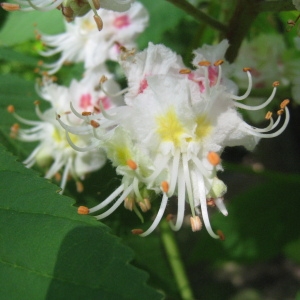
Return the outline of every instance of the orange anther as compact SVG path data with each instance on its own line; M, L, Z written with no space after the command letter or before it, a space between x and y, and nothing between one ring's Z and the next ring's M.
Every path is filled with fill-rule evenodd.
M169 185L167 181L162 181L161 186L164 193L167 193L169 190Z
M100 4L100 0L92 0L94 5L97 11L98 10L99 10L101 6Z
M20 9L20 5L19 4L15 4L7 3L3 2L5 3L0 3L1 7L5 10L10 12L13 11L18 11Z
M267 119L267 120L271 119L272 115L272 112L268 111L266 115L265 114L265 119Z
M170 221L174 218L173 214L168 214L166 217L166 221L169 222Z
M277 115L282 115L284 113L284 109L281 109L277 111Z
M218 154L215 152L209 152L207 156L208 161L214 166L218 165L219 164L221 160L219 154Z
M200 66L206 66L207 67L211 65L212 64L208 61L201 61L197 64Z
M82 111L82 116L88 116L92 114L91 112L84 111L83 113Z
M37 64L39 66L41 66L45 63L41 60L39 60Z
M288 99L286 99L282 101L280 105L280 108L283 109L289 104L290 100Z
M273 87L278 87L280 85L279 81L274 81L276 82L273 82L272 86L273 84Z
M10 113L14 113L15 111L15 109L13 105L9 105L7 108L7 111Z
M137 169L137 165L133 160L129 159L128 159L126 163L127 163L128 167L132 169L132 170L136 170Z
M93 120L91 120L90 125L95 128L98 128L100 125L97 121Z
M84 190L84 186L82 182L80 181L76 181L76 189L78 193L82 193Z
M17 133L20 127L21 126L17 123L16 123L12 125L10 129L12 133L13 132L16 133L16 131Z
M244 70L242 71L247 72L251 72L251 68L247 67L246 67L242 69Z
M191 72L191 70L186 68L184 69L182 69L178 72L181 74L190 74Z
M137 235L142 234L144 231L141 229L134 229L130 231L133 233L131 234Z
M94 19L96 23L98 30L101 31L103 27L103 22L101 18L97 15L94 15Z
M133 198L131 197L126 197L124 201L124 207L129 210L132 211L134 206L134 202L135 202Z
M207 198L207 206L214 207L215 207L215 202L213 198L209 198L208 200Z
M78 214L86 215L89 214L89 209L87 207L83 206L79 206L78 209Z
M104 74L100 79L99 83L100 81L100 85L101 84L107 81L108 79Z
M39 105L40 103L40 101L39 100L35 100L34 103L34 105Z
M62 175L58 172L54 174L54 177L57 182L61 181L62 176L60 176Z
M219 236L220 240L224 241L225 240L225 236L223 232L221 230L217 230L217 235Z
M224 63L224 60L220 59L221 60L217 60L214 64L214 66L218 66Z

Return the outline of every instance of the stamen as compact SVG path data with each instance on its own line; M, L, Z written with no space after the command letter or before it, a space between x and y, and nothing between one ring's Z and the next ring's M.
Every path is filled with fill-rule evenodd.
M286 99L282 101L280 105L280 108L283 109L289 104L290 100L288 99Z
M90 112L84 111L83 113L82 111L82 116L89 116L93 114Z
M100 0L92 0L96 10L99 10L101 6L100 4Z
M268 111L266 115L265 114L265 119L268 120L270 120L272 116L272 112Z
M191 72L191 70L186 68L182 69L178 72L181 74L190 74Z
M157 215L154 221L150 227L147 231L141 234L142 237L144 237L148 235L156 228L160 221L163 215L167 204L168 198L167 194L165 193L164 192L161 205Z
M103 22L99 15L94 15L94 19L98 29L100 32L103 28Z
M220 60L222 59L218 60L214 63L214 66L219 66L224 63L224 60Z
M194 217L190 217L191 228L193 232L200 231L202 227L202 223L199 217L200 216L196 216Z
M127 163L128 167L132 169L132 170L136 170L138 166L137 165L133 160L129 159L128 159L126 163Z
M220 240L224 241L225 240L225 236L223 232L221 230L217 230L217 235L219 236Z
M10 113L14 113L15 111L15 109L13 105L9 105L7 108L7 111Z
M133 197L126 197L124 201L124 205L125 209L132 211L134 206L135 201Z
M174 216L173 214L168 214L166 217L166 221L169 222L173 220Z
M207 67L211 65L211 63L210 62L205 60L206 61L201 61L197 64L200 66L204 66Z
M10 129L10 137L12 138L16 138L16 137L18 134L20 127L21 126L17 123L16 123L12 125Z
M3 2L5 3L0 3L1 7L5 10L10 12L12 11L16 11L20 10L20 6L19 4L15 4L7 3Z
M284 113L284 109L281 109L277 111L277 115L282 115Z
M133 233L131 234L138 235L143 234L144 231L141 229L134 229L130 231Z
M245 91L244 95L240 96L235 95L231 95L231 97L233 100L237 100L238 101L246 99L249 95L251 91L252 87L252 77L250 71L252 70L249 68L243 68L243 71L247 73L248 79L248 86L246 92Z
M77 214L85 215L89 214L89 209L85 206L79 206L77 212L79 213Z
M138 204L142 211L143 212L145 213L146 212L150 209L151 209L151 205L150 202L147 203L142 201L139 201ZM148 205L150 204L150 206Z
M167 181L162 181L161 186L162 189L164 193L168 193L169 189L169 185Z
M207 156L208 161L214 166L218 166L216 165L220 164L221 159L220 158L219 154L218 154L215 152L209 152Z
M100 124L96 121L95 120L91 120L90 124L93 128L97 128L100 127Z
M63 0L58 0L53 3L53 4L46 7L45 6L39 7L34 4L33 3L31 0L27 0L30 6L34 9L40 11L49 11L57 7L62 4ZM27 10L25 9L20 9L23 10Z
M208 200L207 198L207 205L210 207L215 207L216 205L216 204L213 198L209 198Z

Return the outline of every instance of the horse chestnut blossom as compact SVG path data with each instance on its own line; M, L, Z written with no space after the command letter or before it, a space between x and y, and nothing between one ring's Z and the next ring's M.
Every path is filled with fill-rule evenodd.
M61 53L61 57L55 62L51 64L45 64L44 66L49 69L49 74L53 74L58 71L65 62L83 62L86 70L96 67L103 64L108 60L116 61L120 52L121 47L131 48L135 47L135 40L140 33L144 31L148 23L149 16L147 11L142 4L137 2L133 4L128 11L120 13L112 11L100 10L105 27L100 33L96 25L93 20L93 13L91 12L80 18L76 18L73 23L66 23L66 32L56 35L39 35L43 43L48 49L39 53L46 57Z
M103 108L99 115L92 113L81 117L84 122L82 126L67 126L63 125L68 134L76 134L82 130L88 131L90 121L96 121L101 125L91 131L94 138L91 147L103 148L115 167L118 174L122 176L122 182L114 192L98 205L89 209L83 206L77 208L80 214L93 214L100 211L95 217L100 220L108 216L123 203L126 209L135 211L141 218L141 213L151 209L151 203L161 194L160 207L152 224L147 230L135 229L131 232L144 237L153 232L162 218L169 201L177 201L178 205L177 217L168 214L167 218L172 229L179 230L182 226L185 213L185 202L189 204L191 214L190 223L193 231L200 230L203 222L209 234L214 238L224 239L223 233L219 230L215 232L210 223L207 206L216 206L225 217L228 213L223 202L227 187L217 176L217 172L222 170L220 155L225 147L242 145L251 151L261 138L276 137L285 129L289 121L288 100L282 102L278 111L278 118L274 122L271 111L266 116L269 124L264 128L256 128L246 123L242 118L237 109L258 110L268 105L274 98L279 83L274 81L272 95L263 103L254 107L240 103L250 95L252 87L252 77L250 68L244 68L245 75L248 79L248 86L244 96L237 95L237 87L226 75L230 67L224 63L224 55L228 45L228 41L224 41L214 47L206 45L202 48L194 51L195 57L193 61L194 70L185 68L180 57L164 46L151 44L143 52L121 56L121 65L125 67L125 73L128 77L128 88L124 90L126 105L107 110ZM102 126L107 129L105 133L99 134ZM103 91L106 83L102 80L101 84ZM75 114L80 116L73 108ZM105 207L110 207L104 212Z
M41 111L39 107L40 101L35 101L35 108L37 116L40 120L27 120L17 114L14 107L10 105L7 110L19 121L11 127L11 136L25 142L38 142L37 146L23 163L28 167L32 167L35 164L47 168L45 178L49 178L57 177L62 169L61 183L60 185L62 194L69 175L76 181L78 191L83 191L83 186L80 180L84 179L85 175L102 167L106 161L106 156L104 152L94 149L88 152L82 152L76 151L71 147L69 143L75 143L81 147L85 147L91 143L91 136L82 131L77 135L68 135L67 138L64 130L56 119L57 116L70 126L79 125L83 121L70 113L70 102L79 111L83 114L87 111L91 110L95 113L100 113L100 107L107 109L115 106L113 100L118 103L120 96L113 99L106 96L101 90L95 90L93 84L85 78L79 82L73 79L69 88L55 84L49 77L44 77L37 89L38 94L45 100L49 102L50 106L47 110ZM111 89L117 92L119 89L118 85L109 79L109 85ZM21 129L19 123L21 123L31 127ZM94 127L98 126L96 122L91 122Z
M13 4L9 3L1 3L2 8L8 11L30 11L34 10L43 11L49 11L55 9L60 9L67 22L73 21L77 17L85 16L91 9L94 15L94 21L99 31L101 31L103 27L103 22L99 15L97 11L100 7L105 9L119 12L123 12L129 9L132 3L132 0L101 0L101 4L99 0L15 0L16 3Z

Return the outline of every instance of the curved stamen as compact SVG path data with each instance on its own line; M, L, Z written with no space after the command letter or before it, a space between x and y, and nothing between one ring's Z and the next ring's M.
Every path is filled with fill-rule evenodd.
M280 129L273 133L260 133L253 130L247 128L253 135L262 138L271 138L276 137L282 133L285 129L287 126L289 122L290 116L289 111L286 107L284 108L286 116L284 123ZM279 115L278 120L280 117Z
M219 236L213 232L212 228L210 224L207 208L207 204L206 200L205 189L204 183L202 175L198 174L200 175L199 178L200 178L199 182L200 200L201 209L202 215L203 220L206 228L208 232L213 238L218 239L219 239Z
M86 147L79 147L74 144L71 139L69 135L69 133L66 129L65 133L66 131L66 138L70 146L75 150L81 152L85 152L95 149L97 147L98 143L93 143L90 145Z
M101 209L106 206L116 198L120 193L124 191L124 184L122 184L111 194L105 200L99 204L90 209L89 208L89 213L93 213Z
M244 95L240 96L235 95L231 95L231 97L233 100L237 100L238 101L246 99L250 94L252 87L252 77L250 71L250 70L251 69L247 68L242 69L247 73L248 79L248 86L246 92L245 91Z
M36 147L33 151L22 163L26 165L26 167L30 168L35 162L36 160L35 158L37 154L40 150L43 147L40 145Z
M273 90L270 96L265 102L260 105L256 106L251 106L240 103L234 102L234 105L237 107L242 108L248 110L259 110L265 107L273 100L276 93L277 87L278 85L273 84Z
M169 156L163 156L162 159L160 159L157 167L153 173L148 177L143 178L143 179L147 184L151 184L159 175L163 170L164 169L165 169L168 162L170 158Z
M67 182L68 174L69 176L69 171L71 167L72 161L72 157L69 157L68 161L64 169L61 182L60 186L61 188L61 192L60 190L59 194L62 194L65 188Z
M112 207L108 210L102 214L96 216L97 221L98 220L102 219L106 217L116 210L123 202L124 200L130 193L133 189L132 185L130 185L122 194Z
M62 154L58 154L58 155L55 159L53 164L52 164L50 168L44 177L48 179L52 178L54 175L55 174L61 169L65 162Z
M133 188L134 192L137 197L137 199L141 201L142 199L143 201L143 198L141 194L140 193L138 185L139 182L137 178L135 177L133 180Z
M145 233L140 234L140 236L144 237L148 235L153 232L154 229L156 228L160 221L163 216L167 203L168 199L168 197L166 193L164 193L162 199L161 205L157 215L154 221L147 231L143 232Z
M178 174L179 165L180 157L180 149L176 149L175 154L173 159L173 163L171 172L170 185L168 195L171 196L173 195L176 185Z
M57 115L57 120L64 129L69 132L76 135L86 135L91 133L91 127L87 125L85 126L70 126L66 124L61 120L59 115Z

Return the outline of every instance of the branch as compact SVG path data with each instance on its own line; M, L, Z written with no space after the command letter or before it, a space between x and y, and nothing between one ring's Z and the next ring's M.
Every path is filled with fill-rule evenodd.
M195 7L187 1L185 0L165 0L171 3L187 13L187 14L191 16L196 20L200 22L204 22L215 29L221 31L226 31L227 27L223 24L207 15L200 10Z
M293 5L291 1L283 0L279 1L271 1L259 3L258 5L254 6L254 9L259 12L272 12L289 11L296 10L295 6Z

